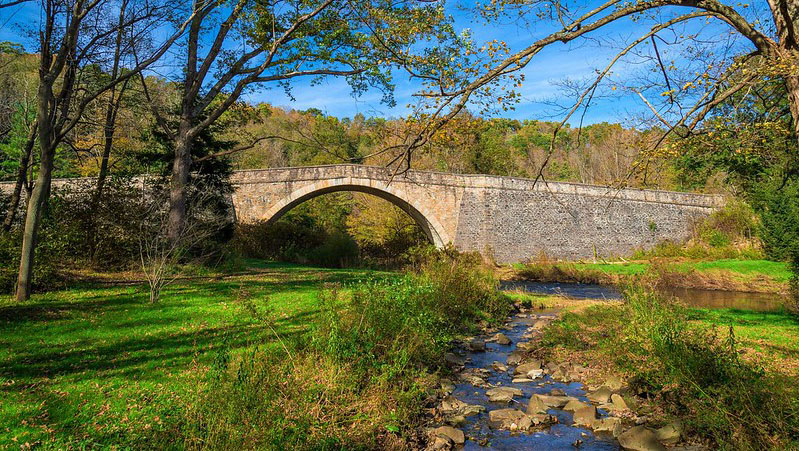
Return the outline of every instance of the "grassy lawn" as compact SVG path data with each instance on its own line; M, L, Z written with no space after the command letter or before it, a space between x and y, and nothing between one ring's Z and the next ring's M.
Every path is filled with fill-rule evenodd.
M730 309L689 309L689 318L694 322L717 327L724 333L731 326L737 340L746 352L746 357L755 360L760 364L768 368L794 376L799 376L799 320L785 312L758 312L746 310Z
M149 304L147 289L141 286L89 286L34 296L29 302L18 304L6 296L0 303L0 449L17 449L21 446L41 444L48 448L93 447L111 443L145 443L146 437L168 429L169 422L180 421L182 409L196 395L198 387L206 382L205 374L220 348L241 349L276 346L275 333L285 337L305 333L311 320L318 311L317 294L325 283L349 283L373 277L391 277L390 273L361 270L332 270L259 262L248 262L249 275L179 282L168 288L159 304ZM279 312L273 330L254 318L251 308L254 302L260 308Z

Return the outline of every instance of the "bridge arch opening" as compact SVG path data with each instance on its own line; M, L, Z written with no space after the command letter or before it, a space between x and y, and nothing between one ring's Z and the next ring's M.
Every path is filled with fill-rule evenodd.
M439 248L449 242L449 238L445 235L444 230L432 214L424 207L415 203L402 191L389 185L377 186L373 180L355 180L349 179L345 181L338 180L334 181L328 180L316 182L294 191L274 205L262 218L268 224L275 222L293 208L302 203L314 198L325 194L344 191L366 193L383 199L395 205L407 213L418 225L432 244Z

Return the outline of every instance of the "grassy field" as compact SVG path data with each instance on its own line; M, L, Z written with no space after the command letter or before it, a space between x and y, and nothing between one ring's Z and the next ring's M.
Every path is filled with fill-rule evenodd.
M165 291L162 302L154 305L147 302L148 294L143 286L102 287L89 286L35 296L28 302L19 304L6 297L0 304L0 448L17 449L21 446L43 444L50 448L103 446L112 443L140 443L160 431L168 432L181 417L183 408L192 402L216 354L214 350L223 346L234 350L278 346L275 334L285 337L305 333L313 317L318 314L318 292L327 283L352 283L369 278L391 278L392 274L361 270L333 270L249 261L250 275L176 283ZM253 301L261 308L279 312L272 329L255 319L250 309Z

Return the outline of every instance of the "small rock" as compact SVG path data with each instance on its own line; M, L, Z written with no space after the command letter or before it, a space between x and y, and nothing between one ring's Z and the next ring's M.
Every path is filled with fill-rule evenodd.
M612 392L608 387L602 386L597 390L591 393L587 394L587 397L592 401L598 403L605 403L609 402L611 398Z
M615 417L607 417L596 420L594 423L593 428L595 432L607 432L611 433L614 437L618 437L622 431L622 422L621 418Z
M549 407L555 407L559 408L566 405L570 400L575 399L570 397L564 396L556 396L537 394L532 395L541 401L545 405Z
M619 435L618 440L623 449L635 451L662 451L666 449L658 440L655 433L643 426L636 426Z
M540 399L535 395L530 398L527 409L527 414L530 415L541 413L546 413L549 407Z
M521 342L517 343L517 348L523 351L528 351L534 348L535 346L536 345L532 342Z
M541 362L538 360L532 360L520 365L515 368L515 374L526 374L533 370L541 370Z
M613 410L627 410L629 409L627 404L621 395L615 393L611 395L610 399L613 406Z
M587 406L588 405L576 399L571 399L561 410L574 412L580 408Z
M524 393L520 389L509 387L496 387L486 391L486 395L488 395L490 402L510 402L514 396L520 396Z
M443 413L446 414L460 411L462 409L468 405L465 402L461 401L456 398L452 396L448 396L442 400L439 410Z
M624 381L618 376L615 375L608 378L603 385L607 387L613 391L618 391L622 389L625 385Z
M656 438L661 442L668 445L673 445L679 442L682 432L682 425L677 422L672 422L659 429L655 431Z
M542 369L534 369L527 372L527 377L530 378L534 379L542 376L544 373Z
M536 330L539 330L544 328L549 325L550 321L548 320L538 320L534 323L533 323L531 327Z
M456 415L446 418L446 422L451 425L454 426L461 426L465 424L466 422L466 417L463 415Z
M530 378L524 377L520 377L522 378L516 378L512 379L512 383L526 383L533 382L534 380Z
M461 430L454 428L450 426L442 426L434 430L434 435L437 437L441 437L446 438L450 440L457 445L461 445L465 443L465 438L464 434Z
M496 361L495 360L492 364L492 368L497 371L500 372L505 372L508 370L507 366L506 366L500 362Z
M450 352L445 354L445 360L449 365L454 366L460 366L464 365L464 361L461 357L456 355L456 354Z
M507 408L503 409L493 410L489 412L489 420L493 427L503 429L518 429L521 419L527 416L521 411L517 409Z
M582 425L592 427L597 418L597 412L596 407L587 405L578 409L574 412L573 419L574 423L578 425Z
M471 351L478 352L482 352L486 350L485 340L475 338L469 342L469 348Z
M564 390L557 388L555 388L551 390L549 394L553 396L565 396L566 394Z
M427 449L432 450L447 450L452 449L453 444L448 438L444 437L435 437L433 443L429 444Z
M584 440L578 439L576 439L572 444L573 447L578 448L582 445L583 441Z
M441 389L444 393L449 394L453 392L455 388L455 385L450 381L446 379L442 379L440 383Z
M506 361L508 365L518 365L521 361L523 357L523 353L516 351L512 351L509 355Z
M501 333L497 333L494 338L494 339L498 344L503 345L508 345L512 343L512 341L505 335Z

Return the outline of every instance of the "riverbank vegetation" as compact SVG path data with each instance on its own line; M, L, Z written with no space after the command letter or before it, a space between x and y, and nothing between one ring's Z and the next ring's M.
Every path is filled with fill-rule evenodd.
M425 399L452 340L482 324L504 320L512 306L511 300L496 290L496 282L476 255L437 253L420 263L417 272L402 274L352 269L340 270L246 261L247 275L214 273L166 288L159 303L147 303L147 290L140 285L102 287L91 285L37 295L24 304L5 299L0 307L0 376L4 389L0 394L0 443L58 448L97 446L254 448L265 447L392 447L415 442Z
M796 371L799 360L799 323L787 313L758 313L718 310L710 311L689 309L660 297L650 286L629 286L625 292L626 303L616 305L597 305L565 313L545 331L538 351L605 369L606 374L622 374L627 380L640 408L658 421L677 420L684 425L689 436L703 440L710 446L726 449L787 449L799 445L799 375Z
M637 251L629 256L618 256L586 262L561 262L542 256L526 264L514 265L510 277L529 280L592 283L611 285L623 285L645 274L658 279L661 286L718 290L772 293L788 293L793 273L791 263L784 260L784 249L792 245L787 238L783 238L775 250L763 243L769 234L760 222L759 216L747 205L739 201L732 202L696 225L689 238L683 242L662 242L650 249Z

